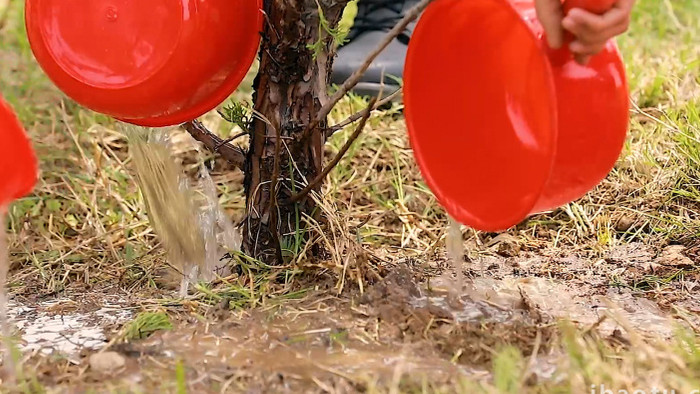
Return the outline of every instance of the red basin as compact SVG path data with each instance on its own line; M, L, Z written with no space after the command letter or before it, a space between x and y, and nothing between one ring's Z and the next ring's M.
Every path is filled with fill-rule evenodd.
M410 139L418 165L428 185L451 216L462 223L482 231L499 231L512 227L534 213L557 207L578 199L600 182L613 167L622 150L628 127L628 89L622 61L613 41L586 66L577 65L568 49L553 51L548 49L531 0L435 0L423 14L410 41L404 78L406 116ZM599 11L610 7L610 0L577 1L586 8Z
M9 105L0 97L0 215L4 214L7 207L11 202L30 193L34 187L37 180L38 172L37 164L34 152L22 126Z
M34 55L43 69L58 87L77 102L93 110L134 124L156 127L178 124L195 118L213 109L230 95L242 81L253 62L259 45L262 22L261 0L31 0L27 0L25 13L27 32Z

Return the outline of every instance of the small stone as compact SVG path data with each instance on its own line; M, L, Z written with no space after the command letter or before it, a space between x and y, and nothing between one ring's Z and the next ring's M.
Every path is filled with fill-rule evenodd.
M90 356L89 360L89 364L91 369L97 372L104 373L112 373L119 370L125 366L127 360L123 356L116 352L106 352L102 353L97 353Z
M491 247L495 247L497 254L503 257L515 257L520 254L521 246L519 239L517 237L507 234L500 234L490 241L487 246Z
M622 232L627 231L635 224L636 218L635 218L631 216L623 216L619 218L615 224L615 229Z
M695 265L693 261L685 255L686 249L683 245L673 245L664 249L657 259L655 261L657 264L670 267L694 267Z

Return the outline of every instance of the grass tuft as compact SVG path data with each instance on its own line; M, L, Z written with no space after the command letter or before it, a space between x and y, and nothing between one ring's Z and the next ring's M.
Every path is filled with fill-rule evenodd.
M135 319L127 324L123 329L123 338L127 340L137 340L144 339L159 331L165 331L172 330L173 326L167 313L161 312L144 312L137 315Z

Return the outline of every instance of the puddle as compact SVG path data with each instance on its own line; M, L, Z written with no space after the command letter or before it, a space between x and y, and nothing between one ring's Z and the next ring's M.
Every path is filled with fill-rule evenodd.
M459 302L454 302L455 294L446 294L435 297L422 297L413 299L411 304L415 307L438 308L458 322L503 322L515 317L513 313L524 308L523 294L527 297L527 301L536 306L539 312L556 319L568 319L579 324L588 325L596 324L609 310L609 301L613 305L612 315L620 317L629 323L630 327L639 332L651 334L666 338L672 337L674 333L674 321L653 302L645 298L634 296L628 291L612 289L605 294L592 296L575 292L580 288L558 281L535 277L507 279L474 278L467 294L462 294L459 298ZM613 319L608 319L597 327L602 334L609 335L621 326ZM444 278L437 278L432 285L439 289L450 289Z
M353 381L392 379L396 375L418 379L429 376L432 382L449 381L461 376L468 376L472 379L489 378L490 372L454 363L418 344L385 344L357 335L355 330L335 327L327 317L313 317L282 318L269 325L262 318L248 319L241 325L235 328L201 324L184 326L174 331L160 333L135 346L144 354L159 355L173 362L184 359L190 367L205 366L207 372L213 374L219 371L239 370L249 374L280 374L292 377L298 381L311 381L325 375L340 377ZM334 312L333 319L338 318L338 313Z
M449 318L458 323L485 322L485 323L496 322L504 322L514 317L512 312L494 303L490 304L486 302L463 297L459 299L450 299L450 296L417 297L410 301L412 307L417 308L425 308L437 315L444 318Z
M35 307L31 306L18 305L10 302L8 310L9 320L12 326L18 330L20 336L19 349L26 353L39 353L45 355L59 355L74 359L82 350L98 350L105 346L107 342L105 327L122 324L132 318L132 312L120 305L114 304L106 304L101 309L90 312L73 312L58 314L50 310L65 304L74 304L73 300L57 300L39 304Z

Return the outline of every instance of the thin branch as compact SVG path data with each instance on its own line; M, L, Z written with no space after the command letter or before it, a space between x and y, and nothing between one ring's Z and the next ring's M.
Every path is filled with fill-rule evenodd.
M245 161L245 155L242 150L229 144L206 128L202 123L197 120L193 120L182 125L183 128L196 140L204 144L205 147L212 152L220 154L226 160L240 169L243 169Z
M385 98L376 102L376 103L372 108L368 107L350 116L343 121L331 127L326 130L326 138L330 138L334 133L362 118L368 111L372 112L391 102L402 93L402 88L399 89Z
M314 120L307 129L312 130L325 119L331 111L344 96L353 88L357 85L364 74L380 53L397 37L406 29L408 25L418 18L422 11L434 0L423 0L408 11L402 20L388 32L377 46L368 56L365 60L362 66L358 69L342 84L338 90L321 109Z
M223 146L239 138L244 136L249 135L249 132L245 131L237 134L225 140L224 140L213 149L215 151L219 151L219 149Z
M358 126L340 150L339 152L314 180L309 183L304 189L290 198L291 202L297 202L303 198L322 182L325 178L335 167L345 155L355 141L363 131L368 120L372 113L369 109L374 107L377 101L376 97L372 98Z

